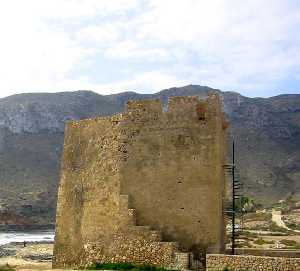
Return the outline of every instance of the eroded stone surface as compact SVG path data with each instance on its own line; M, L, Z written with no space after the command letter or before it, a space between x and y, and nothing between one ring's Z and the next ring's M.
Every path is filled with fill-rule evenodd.
M121 262L144 263L175 268L187 268L189 257L185 257L178 252L193 252L196 259L203 251L222 252L224 244L223 202L224 190L224 131L227 125L222 112L219 97L211 94L207 100L200 100L196 97L174 97L169 99L168 109L165 113L159 100L129 101L125 113L109 117L92 119L67 123L65 130L65 139L57 211L56 234L53 267L74 267L95 262Z
M238 270L266 271L296 271L300 270L300 258L293 258L271 257L266 257L247 255L240 256L224 255L207 255L206 260L206 269L210 271L222 271L226 267L233 271Z

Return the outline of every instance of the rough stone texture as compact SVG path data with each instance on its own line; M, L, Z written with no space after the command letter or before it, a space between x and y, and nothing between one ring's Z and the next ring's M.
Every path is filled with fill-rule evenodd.
M183 269L188 268L190 256L184 254L192 251L196 260L204 252L220 253L224 248L224 224L223 209L224 187L224 136L227 123L222 112L219 97L211 93L206 100L200 100L196 97L173 97L169 99L167 112L163 112L160 100L129 101L125 113L109 117L92 119L67 123L65 130L65 140L58 200L53 267L68 267L84 265L94 262L122 262L145 263L161 266Z
M272 257L250 256L239 256L215 254L211 254L206 256L206 270L211 271L223 271L226 266L229 270L234 271L244 271L248 270L255 271L296 271L300 270L300 258L294 258Z
M235 250L235 254L238 255L245 255L262 256L277 257L296 258L300 258L300 250L294 249L296 250L286 249L268 249L250 248L236 248ZM227 249L225 252L225 254L229 254L231 253L231 249Z

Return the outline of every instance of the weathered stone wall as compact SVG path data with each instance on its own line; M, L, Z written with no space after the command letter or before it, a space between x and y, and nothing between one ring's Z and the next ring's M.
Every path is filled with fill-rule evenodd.
M110 236L112 232L119 230L123 223L122 216L118 213L120 191L119 186L118 167L118 140L110 140L117 135L116 128L111 119L100 118L102 119L88 120L77 122L70 122L66 125L65 132L64 152L62 161L61 176L58 198L56 232L54 252L55 260L55 265L76 266L83 261L84 249L89 241L101 240L105 243Z
M129 103L127 110L130 116L126 125L127 130L126 161L121 169L121 193L130 195L131 205L137 211L137 225L150 225L163 232L164 240L169 241L179 241L181 249L188 251L208 248L212 251L221 251L223 247L223 226L222 203L224 180L223 163L224 149L222 122L222 115L217 97L213 96L206 102L199 102L196 97L175 97L169 99L168 111L163 113L160 101L141 102L137 101Z
M300 258L300 250L294 249L296 250L276 249L268 249L250 248L236 248L235 250L235 254L238 255L247 255L260 256L277 257L296 258ZM227 249L225 252L225 254L229 254L231 253L231 249Z
M193 252L196 258L203 249L216 253L223 251L224 224L223 219L224 170L224 131L226 127L218 96L210 95L206 101L199 101L197 97L176 97L169 100L167 112L163 112L161 104L158 100L128 102L127 111L116 116L67 123L65 130L65 139L58 202L53 267L79 266L94 262L117 262L124 261L136 263L145 263L176 268L186 268L189 257L181 252Z
M215 254L211 254L206 256L206 271L223 271L226 266L230 271L296 271L300 270L300 258L294 258L272 257L253 256L251 255L245 256L239 255L227 255Z

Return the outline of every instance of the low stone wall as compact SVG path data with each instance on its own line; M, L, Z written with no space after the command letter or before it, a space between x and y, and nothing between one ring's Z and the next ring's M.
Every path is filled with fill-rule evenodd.
M249 248L236 248L235 250L235 254L238 255L245 255L262 256L275 257L294 258L300 258L300 250L282 249L267 249ZM225 253L226 254L231 254L231 250L229 249L227 249Z
M206 257L206 271L223 271L227 267L231 271L300 271L300 258L294 258L272 257L266 257L247 255L242 256L240 255L233 255L211 254L207 254Z

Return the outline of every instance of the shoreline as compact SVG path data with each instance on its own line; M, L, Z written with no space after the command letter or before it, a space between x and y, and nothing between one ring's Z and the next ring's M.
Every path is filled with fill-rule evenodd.
M39 244L53 243L55 235L55 232L52 230L43 230L21 231L17 231L9 230L11 231L6 230L8 231L0 231L0 247L5 247L11 245L19 246L25 242L25 246L27 243L28 245Z
M48 225L0 225L0 233L3 232L9 232L13 231L20 232L27 232L46 231L55 231L55 225L50 224Z

